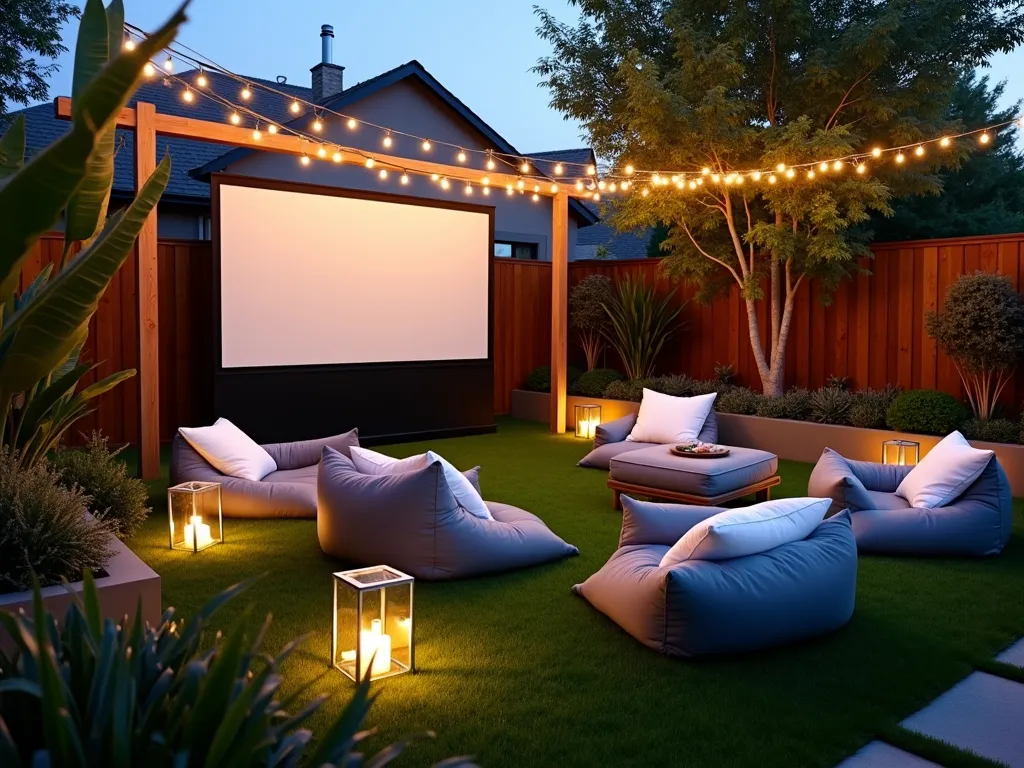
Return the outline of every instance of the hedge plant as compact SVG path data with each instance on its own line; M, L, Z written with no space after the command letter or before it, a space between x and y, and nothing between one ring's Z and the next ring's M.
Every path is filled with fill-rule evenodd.
M795 420L807 420L810 415L810 403L811 393L805 388L792 388L783 395L775 397L767 396L762 396L758 399L755 409L755 415L767 418L777 418Z
M537 392L551 392L551 370L549 365L543 365L535 368L528 374L524 384L524 389ZM573 366L568 366L567 371L567 390L572 392L582 372L577 368Z
M999 443L1007 443L1014 444L1021 441L1021 427L1015 422L1001 418L995 418L984 421L973 417L964 422L960 429L964 436L971 440L978 440Z
M899 395L888 408L885 421L891 429L898 431L944 436L961 427L969 415L964 407L951 395L933 390L910 390Z
M849 424L850 412L854 404L854 395L846 389L836 386L828 386L813 392L810 397L810 419L819 423L841 425Z
M715 407L719 412L746 415L754 415L762 397L759 393L744 387L737 387L719 395L715 401Z
M605 368L598 368L581 373L575 384L575 390L582 396L597 398L602 397L608 385L615 381L620 381L623 377L617 370Z

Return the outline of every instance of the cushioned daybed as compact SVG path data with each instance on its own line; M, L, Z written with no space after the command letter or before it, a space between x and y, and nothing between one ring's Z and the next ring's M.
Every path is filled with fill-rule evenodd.
M669 656L694 656L756 650L828 633L842 627L851 617L855 605L857 550L846 513L821 522L806 539L785 544L761 553L725 560L692 560L661 567L662 558L690 528L725 509L713 507L647 503L623 496L623 520L619 548L598 572L572 589L643 644Z
M458 505L446 479L440 462L435 461L424 468L398 474L362 474L348 457L331 448L325 448L319 469L319 512L316 526L322 550L330 555L367 566L385 563L423 580L446 580L520 568L578 554L578 549L557 537L537 516L507 504L485 502L494 520L477 518ZM464 473L474 484L478 483L475 472Z
M176 434L172 446L170 466L170 481L172 485L188 481L204 481L221 483L223 512L226 517L245 518L317 518L317 469L323 449L327 446L346 454L352 446L358 446L358 429L343 434L317 440L262 445L277 464L277 469L257 482L222 474L201 456L180 434Z
M593 450L578 462L578 466L608 470L612 459L623 454L659 445L658 443L626 441L637 421L637 413L631 413L620 418L597 426L595 430ZM709 443L717 443L718 435L716 414L713 409L709 414L698 436L699 441Z
M849 509L858 547L862 552L888 554L975 556L995 555L1001 552L1010 537L1012 521L1012 500L1008 480L996 457L992 456L976 479L952 502L936 508L915 508L895 491L914 467L849 460L827 447L810 475L809 495L833 498L832 510Z

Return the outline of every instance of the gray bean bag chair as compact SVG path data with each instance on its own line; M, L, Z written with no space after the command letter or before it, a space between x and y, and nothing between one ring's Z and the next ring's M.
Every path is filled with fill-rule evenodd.
M640 449L652 447L655 443L626 441L626 437L630 434L636 422L637 414L631 413L613 421L599 425L595 431L593 449L582 459L578 462L578 466L608 470L612 459L624 453ZM716 412L712 409L698 437L702 442L715 443L718 438Z
M179 433L174 436L170 464L170 485L187 481L207 481L220 483L222 487L223 516L238 518L315 518L317 511L317 468L325 445L347 454L350 448L359 445L357 429L346 433L322 439L285 443L266 444L262 446L276 461L278 469L257 482L224 475L207 462Z
M347 456L331 448L325 448L319 467L317 531L321 548L329 555L363 565L388 564L422 580L448 580L527 567L577 554L578 549L559 538L536 516L510 505L486 501L494 520L477 518L458 506L446 481L440 462L412 472L388 475L368 475L360 473ZM475 472L466 474L476 484Z
M668 656L697 656L758 650L829 633L845 625L854 611L858 553L846 513L823 521L805 540L786 544L763 553L721 561L691 560L672 566L660 567L661 558L689 528L724 508L640 502L623 495L623 520L619 548L599 571L572 589L643 644Z
M850 509L853 529L859 550L867 553L920 555L973 556L998 555L1010 537L1012 521L1012 499L1007 477L994 455L978 478L950 505L937 508L914 508L894 491L913 467L849 460L827 447L810 475L808 495L833 498L832 511Z

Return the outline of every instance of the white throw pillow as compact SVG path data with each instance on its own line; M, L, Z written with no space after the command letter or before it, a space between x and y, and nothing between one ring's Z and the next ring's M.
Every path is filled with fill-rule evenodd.
M829 498L787 498L764 502L745 508L731 509L712 516L694 526L666 553L660 562L660 566L671 566L689 560L725 560L764 552L785 544L805 539L823 520L832 502Z
M643 395L635 425L626 440L631 441L663 444L680 443L697 439L712 409L717 393L690 397L678 397L667 395L644 388Z
M277 464L269 453L230 421L220 417L213 426L194 428L179 427L180 434L200 455L222 474L252 481L260 481L267 475L277 470Z
M949 504L961 495L983 472L993 455L993 451L974 448L958 431L954 431L942 440L910 471L897 488L896 495L903 497L914 508L935 508Z
M405 473L422 469L437 461L441 463L446 481L457 503L470 514L485 520L494 519L479 493L469 480L449 462L439 455L432 451L403 459L398 459L360 447L350 448L353 463L359 473L376 475Z

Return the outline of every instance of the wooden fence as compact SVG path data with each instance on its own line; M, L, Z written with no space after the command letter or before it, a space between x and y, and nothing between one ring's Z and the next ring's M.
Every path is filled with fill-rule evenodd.
M855 387L879 387L890 382L909 388L934 388L963 396L956 370L924 332L924 312L939 307L949 285L959 276L979 270L1007 276L1020 291L1024 286L1024 234L874 245L875 259L864 262L872 273L844 283L828 308L817 299L815 286L800 288L787 353L786 386L821 387L829 375L848 376ZM179 425L208 423L212 418L212 262L208 241L160 240L160 439L169 441ZM614 279L639 271L688 302L684 311L685 326L659 358L659 372L677 372L710 379L718 362L733 365L739 383L759 388L759 381L749 342L745 310L736 291L708 306L693 301L693 286L673 285L659 273L659 261L588 261L569 264L570 287L590 274L605 274ZM494 264L494 405L497 413L508 412L511 389L521 386L531 369L549 363L551 294L549 263L495 259ZM100 366L86 381L137 365L135 266L131 258L115 277L91 323L87 355ZM75 426L74 441L99 428L115 443L135 441L138 431L138 385L132 379L97 400L97 411ZM47 263L59 261L62 239L55 233L43 238L22 270L22 289ZM1024 401L1024 371L1004 395L1006 406L1016 412ZM761 302L762 337L768 334L766 309ZM570 360L583 362L579 348L570 344Z

